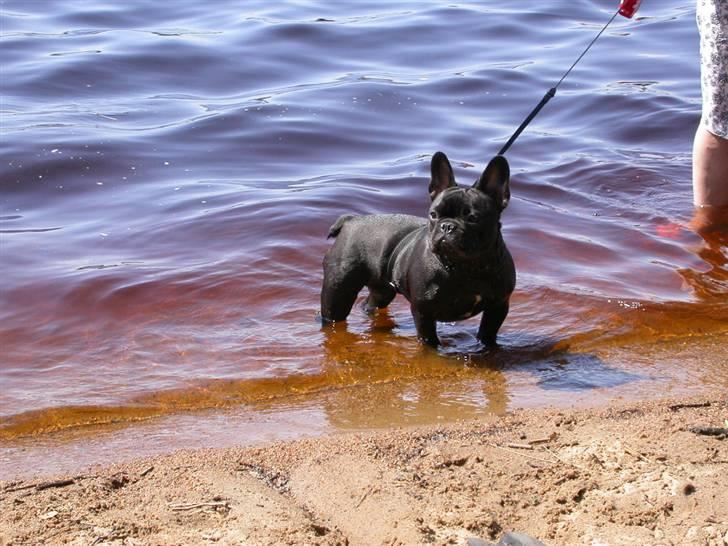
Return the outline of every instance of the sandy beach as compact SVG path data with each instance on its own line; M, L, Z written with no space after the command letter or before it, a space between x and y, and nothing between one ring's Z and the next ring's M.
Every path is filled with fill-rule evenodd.
M441 426L340 435L246 448L187 451L88 470L81 474L0 483L0 545L37 545L272 545L277 544L368 545L467 544L475 538L494 543L507 531L526 533L548 545L728 545L728 443L722 435L707 435L705 427L728 427L728 399L724 395L641 403L616 402L606 408L583 410L521 410L490 419Z

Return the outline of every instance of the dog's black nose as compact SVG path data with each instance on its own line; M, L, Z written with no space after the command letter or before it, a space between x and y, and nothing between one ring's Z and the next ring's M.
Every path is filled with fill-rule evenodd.
M456 228L454 223L450 222L442 222L440 225L440 230L447 234L449 234L453 232Z

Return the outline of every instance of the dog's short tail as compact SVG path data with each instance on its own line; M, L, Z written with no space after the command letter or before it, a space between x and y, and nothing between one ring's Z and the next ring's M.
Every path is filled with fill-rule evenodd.
M327 238L335 238L339 233L346 222L356 217L355 215L347 214L339 217L337 221L332 225L328 233Z

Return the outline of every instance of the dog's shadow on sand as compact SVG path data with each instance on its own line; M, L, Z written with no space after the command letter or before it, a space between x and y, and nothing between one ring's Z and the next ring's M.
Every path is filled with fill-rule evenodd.
M501 346L488 350L475 339L473 329L461 323L451 329L445 327L441 337L445 346L435 349L422 345L412 334L414 328L405 325L402 332L390 317L386 316L373 321L369 327L355 324L356 332L349 331L345 322L323 327L323 372L334 387L322 397L321 402L329 423L343 430L427 424L505 414L510 409L538 404L570 404L580 399L585 402L594 390L618 387L647 378L614 367L593 354L574 352L563 348L564 341L529 338L523 334L501 336Z
M504 372L521 372L530 374L536 378L536 385L545 390L557 390L574 392L617 387L645 379L647 376L620 369L606 362L596 354L572 351L565 345L564 340L529 338L519 334L517 343L512 343L508 335L498 348L474 355L470 358L472 365L498 369Z

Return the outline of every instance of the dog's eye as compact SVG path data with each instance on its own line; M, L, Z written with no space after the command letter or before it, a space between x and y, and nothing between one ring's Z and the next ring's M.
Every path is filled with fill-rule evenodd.
M437 215L436 212L432 211L430 211L429 215L431 219L435 220L437 219Z
M479 217L475 214L472 214L472 213L467 216L467 221L471 223L476 223L479 221Z

